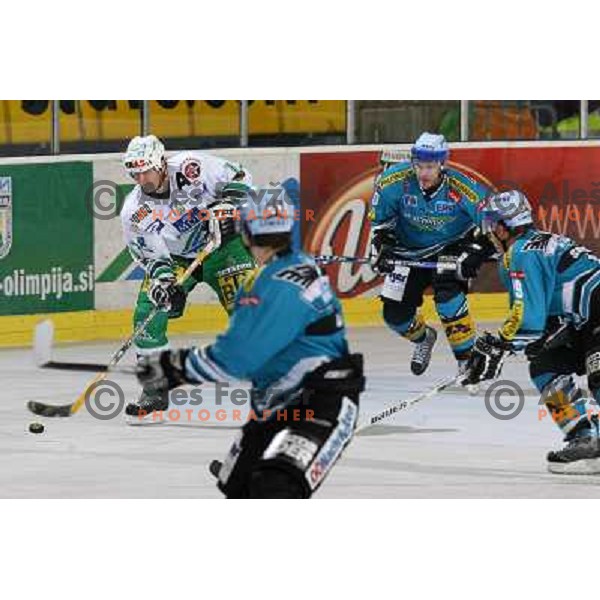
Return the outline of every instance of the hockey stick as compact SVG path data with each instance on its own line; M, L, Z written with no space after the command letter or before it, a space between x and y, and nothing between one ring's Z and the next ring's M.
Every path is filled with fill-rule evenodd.
M407 400L402 400L391 406L371 415L366 422L356 428L354 433L356 434L365 430L373 426L379 422L387 419L394 415L399 413L422 401L430 398L449 387L459 382L463 376L461 375L453 375L453 376L442 379L429 389L416 396Z
M106 378L110 370L115 367L132 345L137 337L142 333L159 311L159 307L154 307L144 321L137 326L133 333L115 352L108 363L106 371L100 373L90 381L83 391L72 404L60 405L50 405L36 401L28 401L27 408L35 414L46 417L68 417L74 414L82 407L86 400L89 393L94 387L99 382ZM212 239L188 267L184 273L178 278L177 283L179 285L183 284L190 276L195 269L201 264L214 249L215 243Z
M389 261L396 266L429 269L441 271L457 271L457 263L450 261L415 261L398 259L398 260ZM319 255L314 257L316 262L325 263L344 263L367 264L371 264L372 261L368 258L364 257L340 256L334 255Z

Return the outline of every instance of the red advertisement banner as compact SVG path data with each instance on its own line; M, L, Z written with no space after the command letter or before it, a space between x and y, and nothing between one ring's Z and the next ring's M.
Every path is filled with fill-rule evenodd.
M451 150L450 166L457 168L497 190L521 189L533 204L536 222L539 228L572 237L600 254L600 147L546 147L468 148ZM300 168L302 207L314 211L314 221L302 224L303 247L310 253L366 256L369 230L367 215L375 177L378 172L378 153L370 151L311 153L302 154ZM339 295L345 297L376 293L381 281L368 265L341 264L328 266L327 271ZM474 291L501 291L494 267L490 265L483 270L473 287Z

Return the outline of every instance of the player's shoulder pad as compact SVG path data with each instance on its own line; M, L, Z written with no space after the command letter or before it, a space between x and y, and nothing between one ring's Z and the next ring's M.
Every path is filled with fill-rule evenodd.
M411 163L407 161L392 166L381 173L376 180L377 189L382 190L392 185L397 184L414 175L414 170Z
M473 203L477 203L481 201L487 191L483 184L479 183L464 173L452 168L448 168L446 171L446 175L448 179L448 184L451 191L453 191Z

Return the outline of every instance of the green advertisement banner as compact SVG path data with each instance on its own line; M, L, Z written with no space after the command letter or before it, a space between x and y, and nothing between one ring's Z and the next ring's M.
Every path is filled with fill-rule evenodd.
M94 266L93 223L90 197L93 181L93 167L91 162L67 162L63 163L0 166L0 315L22 315L40 313L88 310L94 308Z

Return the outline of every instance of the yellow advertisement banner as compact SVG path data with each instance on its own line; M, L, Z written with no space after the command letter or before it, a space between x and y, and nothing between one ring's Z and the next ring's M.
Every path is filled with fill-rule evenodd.
M151 100L149 106L151 131L157 135L168 138L239 136L239 100ZM249 101L249 135L302 134L339 134L345 131L345 101L276 100L270 101ZM61 100L60 105L60 139L67 142L117 140L131 137L139 133L141 121L141 100ZM51 102L47 100L0 100L0 144L14 144L48 142L51 134Z

